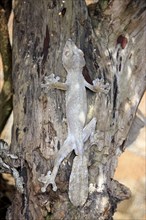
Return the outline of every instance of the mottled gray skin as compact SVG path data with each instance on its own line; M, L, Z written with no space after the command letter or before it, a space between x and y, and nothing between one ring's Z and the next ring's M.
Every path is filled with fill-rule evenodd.
M84 55L82 51L76 47L76 45L70 40L68 40L65 46L63 51L63 55L62 59L64 67L68 73L67 76L66 84L68 85L68 88L66 92L66 113L68 128L68 136L70 140L73 144L73 148L75 151L76 155L84 154L83 153L84 150L83 145L83 128L85 124L87 112L87 104L86 91L84 82L84 78L82 74L82 68L83 68L85 64Z
M56 89L66 90L66 113L68 129L68 134L66 139L62 147L57 153L54 165L53 171L48 171L47 175L42 175L38 180L44 184L41 190L45 192L48 185L52 184L54 192L57 188L55 180L58 170L61 163L71 151L75 151L76 156L73 162L72 172L71 172L69 184L69 197L72 203L76 206L82 206L86 202L88 195L88 170L87 165L88 161L84 153L84 144L89 137L93 137L95 129L96 123L96 118L93 118L85 127L87 112L87 104L86 91L85 87L87 87L91 90L95 92L102 91L108 91L108 85L103 85L99 79L94 80L92 85L86 82L82 74L82 70L85 64L84 54L74 43L70 38L66 43L64 48L63 53L62 59L63 65L67 72L67 78L65 83L58 82L59 78L55 78L53 74L45 78L46 84L42 87L58 88Z

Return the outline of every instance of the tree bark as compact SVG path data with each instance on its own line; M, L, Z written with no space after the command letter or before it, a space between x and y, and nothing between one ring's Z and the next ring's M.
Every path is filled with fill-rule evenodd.
M118 156L124 151L124 146L133 120L135 116L136 110L145 88L144 55L144 26L145 12L144 1L137 2L133 1L100 1L87 7L83 0L74 1L70 0L63 1L49 0L24 1L20 0L15 2L15 6L13 56L13 75L14 97L13 101L14 111L14 124L11 151L19 156L19 163L17 168L24 181L24 194L17 193L8 214L8 219L50 219L54 220L63 219L75 220L76 219L97 219L102 220L111 219L117 207L117 203L129 197L130 193L127 188L113 179L114 172L116 168ZM41 184L38 180L41 174L46 174L48 170L52 170L56 150L62 146L67 134L67 128L65 120L65 96L64 92L51 89L47 95L40 89L45 75L54 74L60 76L62 82L66 80L66 74L62 64L62 51L66 41L69 37L84 51L86 62L86 66L84 69L84 74L88 81L97 77L104 79L104 82L109 82L111 89L108 95L100 94L93 94L87 90L89 112L86 120L90 120L94 115L97 119L96 138L96 144L92 146L88 152L89 156L89 194L88 199L83 207L74 207L70 202L68 196L68 182L72 166L73 154L65 160L60 167L56 180L58 188L57 192L53 192L51 186L48 187L47 193L41 193Z

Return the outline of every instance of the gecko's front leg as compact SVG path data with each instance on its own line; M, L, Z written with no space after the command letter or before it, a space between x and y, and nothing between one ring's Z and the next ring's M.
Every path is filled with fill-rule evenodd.
M47 93L49 89L55 89L53 88L63 90L67 90L68 87L66 83L58 82L60 78L61 77L56 76L55 78L55 76L53 73L50 75L45 77L44 79L44 83L41 84L41 88L42 88L46 89L46 93Z
M84 80L85 86L89 89L94 92L101 92L107 94L109 92L110 88L110 86L108 82L104 84L104 80L102 79L96 78L98 79L93 80L93 85L89 84L86 80Z

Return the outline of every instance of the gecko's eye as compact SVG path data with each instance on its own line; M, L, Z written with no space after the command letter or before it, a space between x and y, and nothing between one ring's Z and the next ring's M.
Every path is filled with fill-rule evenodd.
M71 57L75 54L71 51L67 50L68 51L65 51L64 55L67 57Z
M65 51L65 54L64 52L65 56L69 56L70 52L69 51Z

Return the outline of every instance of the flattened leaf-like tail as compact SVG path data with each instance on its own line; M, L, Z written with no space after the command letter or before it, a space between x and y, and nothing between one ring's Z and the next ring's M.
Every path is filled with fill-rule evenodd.
M86 157L83 155L79 155L74 158L72 170L70 177L69 184L69 196L70 200L73 204L75 206L83 206L86 201L88 197L88 172L87 165L88 161Z

